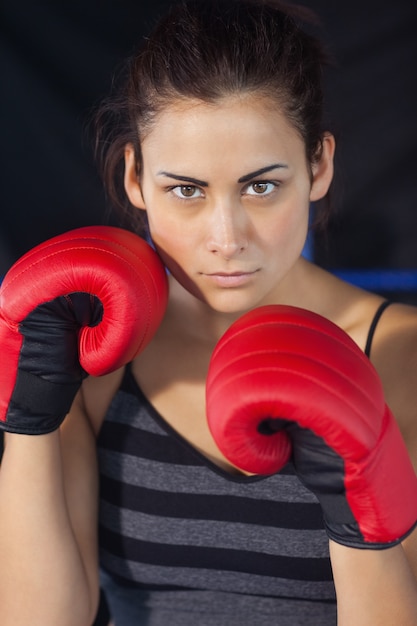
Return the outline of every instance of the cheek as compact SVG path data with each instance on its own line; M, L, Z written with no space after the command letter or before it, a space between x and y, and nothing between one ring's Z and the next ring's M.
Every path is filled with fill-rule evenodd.
M196 257L197 241L196 234L186 225L179 225L175 220L171 225L165 220L162 222L150 222L149 227L152 240L158 253L171 276L185 289L194 296L198 298L202 297L193 277L196 271Z
M263 230L265 243L269 246L272 251L279 252L280 258L285 251L295 254L303 248L307 237L309 222L309 213L308 208L291 206L288 211L282 212L274 224L269 223L264 226Z
M148 219L151 238L162 259L168 268L174 270L173 264L180 266L188 259L191 253L190 251L195 250L196 246L196 237L191 228L174 220L169 220L164 215L164 219L150 218Z

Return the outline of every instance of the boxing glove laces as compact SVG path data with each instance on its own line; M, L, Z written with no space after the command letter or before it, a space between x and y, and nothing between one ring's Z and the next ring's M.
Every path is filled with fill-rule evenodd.
M166 308L168 287L164 266L154 250L141 238L129 231L111 226L87 226L59 235L37 246L21 257L6 274L0 289L0 428L6 431L24 434L44 434L58 428L68 411L83 379L89 374L99 376L117 369L135 357L148 343L158 327Z
M258 308L242 316L227 330L213 351L207 378L207 419L213 436L220 450L237 467L255 474L277 473L290 459L299 478L317 497L322 507L325 528L330 538L349 547L382 549L400 543L417 524L417 478L396 421L385 402L381 381L373 365L352 339L339 327L317 314L292 306L272 305Z

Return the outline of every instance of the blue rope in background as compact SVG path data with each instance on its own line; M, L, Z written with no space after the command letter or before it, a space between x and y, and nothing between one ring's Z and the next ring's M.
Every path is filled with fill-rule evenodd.
M333 273L347 282L368 290L377 292L381 291L386 292L410 292L417 291L417 270L392 270L388 269L384 270L361 270L337 269L332 272Z
M364 269L334 268L329 271L347 282L364 289L375 292L408 293L417 292L417 269ZM312 232L310 231L303 250L303 256L309 260L314 262L314 240Z

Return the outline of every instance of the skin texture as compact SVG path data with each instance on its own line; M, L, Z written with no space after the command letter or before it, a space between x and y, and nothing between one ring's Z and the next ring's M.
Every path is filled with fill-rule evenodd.
M283 303L306 308L326 317L344 329L363 350L372 316L383 299L346 284L300 256L307 234L310 203L324 196L332 180L335 143L330 133L324 136L322 158L310 166L301 137L272 102L248 93L208 104L191 100L175 100L162 110L142 142L143 163L136 163L131 145L125 147L125 189L131 201L140 212L146 210L151 237L170 274L170 297L166 314L153 340L133 364L133 371L145 394L167 422L209 459L231 473L239 472L219 451L207 427L205 412L205 378L212 349L223 333L242 313L262 304ZM1 625L88 626L94 617L97 601L97 472L94 445L108 406L122 379L121 369L103 378L87 378L60 432L34 438L17 435L8 436L0 477L0 562L9 564L0 593ZM339 626L417 626L417 540L415 531L401 546L381 551L351 549L331 543L331 556L338 598ZM385 311L376 332L371 357L381 377L389 404L395 415L417 468L417 428L415 392L415 376L417 361L417 311L411 307L395 304ZM18 602L12 589L25 589ZM33 519L32 525L16 524L16 520ZM38 603L40 595L54 600Z

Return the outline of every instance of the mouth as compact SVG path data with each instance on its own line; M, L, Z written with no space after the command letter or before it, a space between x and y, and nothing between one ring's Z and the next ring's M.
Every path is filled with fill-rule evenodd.
M211 273L203 274L208 280L221 287L237 287L245 285L251 281L255 275L259 271L258 269L253 271L220 272L215 272Z

